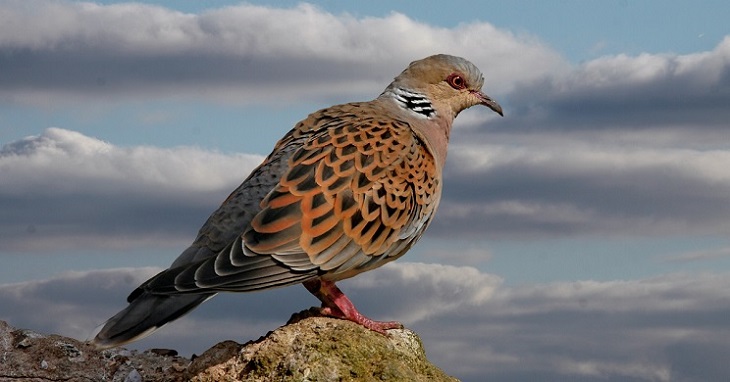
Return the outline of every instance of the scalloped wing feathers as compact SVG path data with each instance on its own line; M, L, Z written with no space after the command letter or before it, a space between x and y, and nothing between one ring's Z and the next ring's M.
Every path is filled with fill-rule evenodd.
M404 254L420 237L434 213L441 189L435 159L413 132L408 122L391 116L386 110L362 102L331 107L313 114L300 123L279 142L272 153L226 200L201 229L196 242L178 258L170 268L138 288L156 294L199 293L203 291L250 291L294 284L316 277L339 280L382 265Z

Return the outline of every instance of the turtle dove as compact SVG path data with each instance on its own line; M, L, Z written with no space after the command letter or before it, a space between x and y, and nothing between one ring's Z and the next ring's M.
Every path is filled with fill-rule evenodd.
M353 321L380 333L402 326L397 322L378 322L363 316L334 283L381 266L403 255L418 241L432 220L442 192L442 175L452 123L460 112L472 106L483 105L502 115L501 106L482 92L483 78L478 68L463 58L440 54L413 62L374 100L332 106L313 113L299 123L278 142L271 153L205 222L193 243L166 269L142 284L129 295L127 307L106 322L92 341L99 347L113 347L139 339L185 314L219 292L250 292L301 283L322 302L322 314Z

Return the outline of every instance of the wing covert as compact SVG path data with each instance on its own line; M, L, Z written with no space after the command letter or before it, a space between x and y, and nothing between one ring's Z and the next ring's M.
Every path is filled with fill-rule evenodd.
M434 198L438 198L440 191L434 159L425 146L415 137L407 123L396 120L381 121L373 118L362 118L347 121L326 115L318 116L319 128L311 130L311 134L289 158L287 171L283 174L279 183L261 202L262 209L251 221L250 228L243 234L246 250L259 254L297 253L296 248L307 255L312 263L325 271L348 277L358 271L372 268L401 255L418 239L433 214ZM286 254L276 257L286 264ZM394 245L404 240L409 245Z
M343 279L379 266L404 254L421 236L432 216L441 190L434 158L423 143L418 140L407 123L396 120L380 120L364 116L344 118L342 109L327 109L301 122L278 143L274 151L221 206L201 229L198 239L172 266L143 287L156 293L194 293L202 289L214 291L248 291L286 285L317 277L333 280ZM357 109L357 103L341 106Z

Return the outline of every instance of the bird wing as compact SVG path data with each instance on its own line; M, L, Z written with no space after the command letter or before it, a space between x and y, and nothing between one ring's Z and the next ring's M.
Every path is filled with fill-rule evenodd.
M279 142L272 153L209 219L193 246L166 270L141 287L154 293L176 293L212 291L248 291L292 284L316 277L339 280L379 266L404 254L422 234L433 215L441 190L436 163L426 146L414 133L406 121L384 117L383 109L368 113L361 104L347 104L319 111L301 122Z

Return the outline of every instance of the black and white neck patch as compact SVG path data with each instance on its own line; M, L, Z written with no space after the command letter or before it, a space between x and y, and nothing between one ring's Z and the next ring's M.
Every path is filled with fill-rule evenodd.
M436 113L429 99L425 95L400 88L393 88L393 94L395 99L401 106L418 114L426 118L433 118L436 114Z

